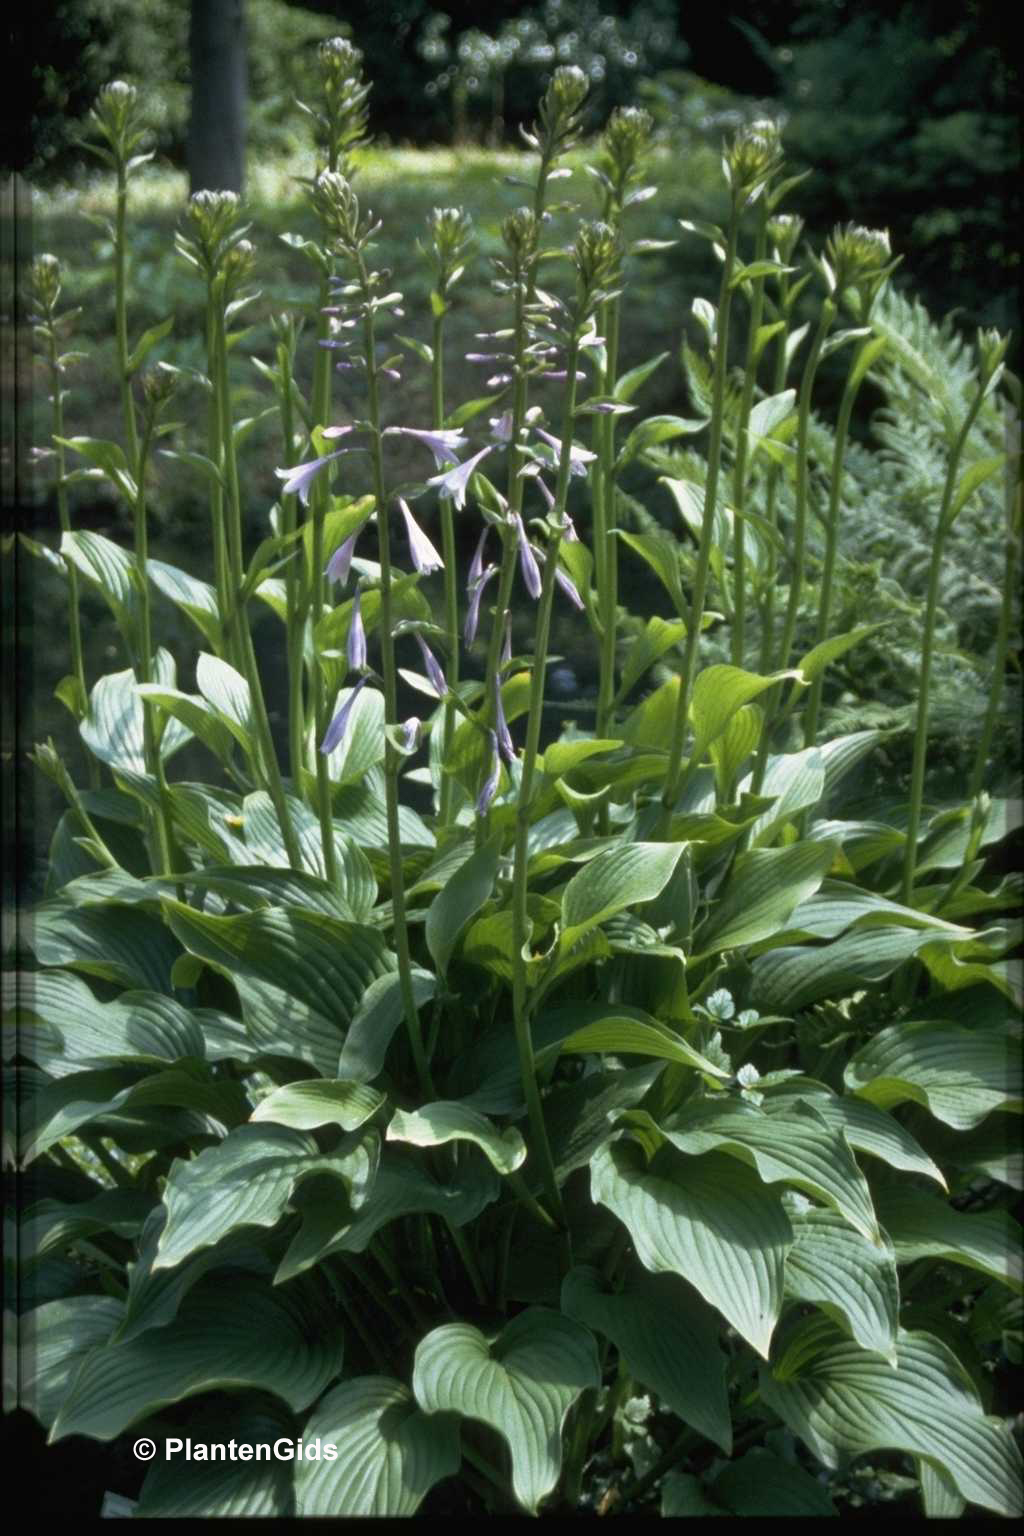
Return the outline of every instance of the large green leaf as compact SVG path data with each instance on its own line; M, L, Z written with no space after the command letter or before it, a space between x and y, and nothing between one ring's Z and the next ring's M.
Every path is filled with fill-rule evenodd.
M244 1228L231 1231L215 1245L198 1251L174 1269L155 1268L161 1235L166 1222L166 1207L160 1204L151 1210L138 1242L138 1259L128 1270L128 1291L123 1318L112 1338L124 1342L153 1328L163 1327L173 1321L183 1300L205 1274L212 1270L250 1271L263 1276L269 1285L273 1276L273 1263L257 1244L263 1234Z
M966 1372L944 1344L927 1334L899 1331L897 1369L841 1339L818 1319L809 1319L787 1352L796 1361L790 1373L785 1357L773 1372L764 1366L761 1372L761 1396L825 1466L837 1468L845 1458L880 1450L897 1450L920 1457L946 1472L966 1501L1008 1516L1020 1510L1020 1454L1004 1421L986 1416Z
M196 679L199 692L239 743L251 755L256 751L257 733L249 685L245 678L228 663L210 653L200 652L196 667Z
M844 1073L845 1084L858 1096L887 1109L910 1099L956 1130L970 1130L994 1110L1019 1109L1021 1098L1019 1049L1009 1033L989 1028L973 1030L943 1021L917 1021L894 1024L878 1033L852 1057Z
M355 1219L324 1251L363 1252L376 1232L391 1221L408 1214L436 1214L453 1226L459 1227L476 1218L484 1208L496 1199L501 1189L500 1181L488 1163L471 1150L447 1183L442 1184L413 1156L395 1148L386 1151L382 1156L370 1200L357 1212Z
M404 1020L401 978L397 972L390 972L374 981L367 987L351 1021L337 1069L340 1078L357 1082L371 1082L382 1069L391 1039ZM438 978L414 964L411 968L410 982L415 1003L418 1009L435 995Z
M128 775L146 774L144 708L134 673L130 669L121 672L105 674L95 684L90 694L89 709L79 728L83 740L97 758ZM191 727L179 719L170 719L160 739L160 757L164 762L192 736ZM173 690L174 668L164 651L156 659L167 658L153 669L159 674L155 685L162 690Z
M538 1066L545 1064L551 1056L572 1053L593 1053L636 1054L695 1068L713 1083L727 1080L729 1073L686 1043L684 1039L639 1010L607 1005L579 1005L548 1016L554 1026L556 1019L570 1032L537 1051ZM576 1029L572 1023L583 1020Z
M483 844L455 871L435 897L427 913L425 928L426 943L439 972L444 975L459 938L468 923L491 897L500 857L502 837L498 834Z
M690 716L695 735L692 751L693 760L699 761L713 741L724 732L734 714L764 691L789 678L799 679L798 672L782 671L764 677L733 666L716 664L705 668L699 673L694 684L690 707Z
M359 915L351 908L341 891L318 877L303 870L269 868L265 865L235 865L206 868L176 879L190 889L209 890L238 906L248 909L266 906L305 908L347 921L361 921L365 914Z
M379 930L303 909L269 908L230 917L210 917L174 900L164 902L169 925L189 951L222 972L236 987L251 1037L268 1052L308 1061L325 1077L335 1078L344 1034L370 983L394 968L394 961Z
M663 1146L649 1169L638 1146L621 1140L598 1149L591 1162L593 1199L609 1208L628 1228L641 1262L651 1271L670 1271L682 1276L766 1359L772 1334L781 1310L785 1256L794 1234L779 1197L746 1164L719 1152L690 1158Z
M870 1242L882 1243L869 1189L841 1129L834 1127L817 1111L815 1101L794 1100L769 1115L751 1105L720 1099L684 1108L659 1127L663 1135L688 1156L720 1149L752 1166L766 1183L783 1182L806 1192L838 1212Z
M128 991L114 1000L101 1002L82 979L69 972L56 970L21 974L18 987L19 1049L55 1077L89 1066L134 1064L154 1066L187 1058L202 1059L206 1052L203 1031L195 1017L173 998L159 993ZM29 1035L29 1024L41 1026Z
M854 1150L877 1158L898 1170L928 1177L945 1189L946 1184L941 1170L900 1122L891 1115L864 1100L848 1095L833 1094L824 1084L798 1079L780 1085L767 1096L763 1107L766 1113L773 1114L780 1111L788 1116L791 1100L807 1100L815 1110L836 1132L840 1132Z
M49 1301L22 1315L19 1326L22 1362L31 1361L31 1369L19 1373L19 1405L31 1413L47 1430L51 1427L68 1393L68 1388L83 1360L95 1348L106 1342L121 1319L124 1304L108 1296L84 1295Z
M520 1133L514 1126L501 1130L480 1111L456 1101L445 1101L427 1104L414 1111L396 1110L387 1128L386 1139L424 1147L440 1146L453 1141L467 1141L476 1145L499 1174L507 1175L521 1167L526 1158L526 1146Z
M775 802L754 824L750 833L750 846L756 847L772 840L782 824L796 815L817 805L825 792L826 775L824 754L816 746L800 752L769 757L759 793ZM749 777L740 784L741 793L750 789L752 781Z
M367 1138L347 1140L335 1153L321 1154L313 1137L282 1126L263 1124L238 1126L223 1141L186 1162L174 1161L163 1190L167 1216L153 1268L171 1268L201 1249L211 1246L238 1227L274 1227L284 1214L295 1187L307 1177L327 1174L341 1185L340 1194L354 1210L368 1197L374 1164L372 1144Z
M251 1115L252 1122L272 1122L301 1130L312 1130L328 1125L337 1125L347 1132L356 1130L375 1114L385 1101L383 1094L360 1083L337 1080L314 1079L309 1081L294 1082L277 1088L261 1101Z
M622 1291L607 1291L597 1270L579 1266L566 1275L561 1294L561 1311L612 1340L625 1368L638 1383L656 1393L662 1404L729 1455L732 1439L725 1375L727 1360L719 1345L720 1322L710 1308L675 1275L643 1273L628 1280Z
M293 1446L298 1437L296 1424L284 1405L272 1398L247 1394L243 1399L216 1397L189 1416L187 1432L193 1443L192 1457L185 1461L183 1450L170 1457L155 1459L146 1474L133 1518L288 1518L294 1515L293 1462L255 1448L272 1446L281 1439ZM231 1443L254 1449L248 1458L199 1460L196 1448Z
M783 946L759 957L753 964L752 1000L762 1012L793 1012L833 995L843 994L881 981L935 938L934 932L915 928L879 927L868 930L852 930L828 945Z
M336 1451L335 1458L299 1462L294 1473L298 1512L305 1517L411 1517L435 1483L458 1472L461 1460L457 1418L445 1413L424 1413L404 1384L382 1377L360 1377L338 1385L319 1403L304 1427L303 1437L307 1444L317 1440Z
M99 590L108 604L123 636L130 647L134 648L137 620L138 592L135 562L131 555L103 535L89 530L77 530L63 533L59 552L88 582Z
M386 744L384 730L385 707L383 694L377 689L371 687L363 689L355 699L344 735L340 743L327 757L329 778L336 784L348 785L360 782L371 769L384 760ZM335 711L340 710L352 696L354 689L344 688L337 696Z
M158 560L148 559L146 565L148 576L153 585L194 622L209 645L216 648L220 637L219 609L216 591L209 583L198 579L177 567Z
M723 893L695 942L703 955L762 941L786 928L793 910L815 893L830 868L838 848L837 843L804 841L782 849L755 849L738 856Z
M972 1213L961 1212L945 1202L915 1190L886 1187L879 1194L878 1209L880 1219L895 1248L897 1261L904 1265L923 1258L943 1259L975 1269L998 1280L1017 1292L1023 1292L1021 1228L1008 1211L997 1209Z
M342 1363L342 1335L334 1312L319 1291L274 1290L246 1275L227 1286L221 1276L211 1276L184 1301L173 1327L152 1329L129 1341L102 1345L86 1356L50 1434L51 1442L75 1434L111 1441L139 1419L197 1393L226 1388L258 1388L275 1394L298 1413L316 1399L337 1375Z
M785 1201L796 1239L786 1256L786 1298L818 1306L864 1349L881 1355L895 1363L899 1312L899 1290L895 1259L891 1248L870 1243L834 1212L810 1206L803 1196L792 1196Z
M63 1251L72 1243L106 1231L115 1232L118 1236L135 1238L153 1204L153 1197L140 1191L120 1189L106 1189L92 1198L71 1203L48 1198L37 1201L23 1213L19 1226L19 1262L23 1267L37 1264L49 1254Z
M683 851L681 844L631 843L611 848L592 859L567 884L562 895L562 933L560 939L560 952L565 955L588 931L620 911L655 898L668 882Z
M469 1324L455 1323L436 1328L418 1343L414 1364L413 1389L417 1401L426 1414L450 1412L487 1423L505 1439L512 1456L514 1494L531 1514L557 1483L561 1468L562 1428L570 1408L584 1390L600 1386L600 1374L594 1336L578 1323L546 1308L527 1308L491 1340Z

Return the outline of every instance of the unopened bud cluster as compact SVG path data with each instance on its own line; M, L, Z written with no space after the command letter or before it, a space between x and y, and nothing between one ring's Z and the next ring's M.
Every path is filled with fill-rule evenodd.
M462 274L473 245L473 226L471 216L461 208L434 208L427 221L428 229L429 249L436 267L438 292L443 296Z
M186 212L192 231L192 239L180 234L177 243L179 250L211 280L223 268L230 253L241 244L249 245L243 238L248 226L240 225L240 200L235 192L205 190L192 194ZM244 263L245 255L238 259Z
M379 223L374 224L370 214L362 224L359 202L348 178L338 172L322 171L310 188L310 200L323 225L329 239L348 255L354 255L363 250L380 227Z
M178 377L173 371L159 363L155 367L146 370L142 378L143 393L147 409L156 416L175 394L178 386Z
M603 303L616 295L621 283L621 246L615 230L606 223L595 221L584 223L579 230L572 250L578 281L576 316L578 322L583 322Z
M892 257L888 232L850 223L843 227L837 226L826 242L822 271L831 292L837 295L853 294L860 317L866 317L883 284L898 264Z
M977 349L979 369L983 380L986 384L992 379L1003 362L1009 345L1010 335L1002 335L996 328L979 329L977 336Z
M539 222L532 210L526 207L520 207L508 214L502 222L501 231L503 241L511 259L510 265L513 275L519 275L527 270L535 258L538 250L540 229Z
M47 252L35 258L32 264L30 275L30 290L33 306L41 316L50 317L59 299L62 283L60 263L57 257Z
M334 37L323 42L318 51L325 106L324 114L314 114L322 130L331 164L352 174L348 159L350 153L367 142L368 102L370 87L362 78L362 54L345 37Z
M124 164L142 141L144 130L136 87L118 79L103 87L90 114L91 120L110 148L115 163ZM109 160L109 156L100 148L92 146L101 158Z
M770 119L761 119L740 130L726 148L723 162L726 178L740 206L744 206L758 197L782 166L781 138L779 124Z
M556 69L541 102L538 121L532 135L527 135L527 141L550 160L568 151L576 141L580 124L580 112L588 91L587 77L579 66L567 65Z
M804 228L804 222L800 215L781 213L770 217L767 224L767 235L780 261L785 264L790 264Z
M607 192L612 207L621 211L630 186L638 178L640 161L649 148L653 132L653 119L645 109L626 107L613 110L602 136L602 150L596 174Z

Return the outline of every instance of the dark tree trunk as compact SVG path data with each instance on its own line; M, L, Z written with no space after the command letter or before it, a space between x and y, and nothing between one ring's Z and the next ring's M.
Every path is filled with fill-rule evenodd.
M191 0L190 49L192 92L188 145L190 190L229 190L242 193L244 177L247 91L247 69L244 0Z

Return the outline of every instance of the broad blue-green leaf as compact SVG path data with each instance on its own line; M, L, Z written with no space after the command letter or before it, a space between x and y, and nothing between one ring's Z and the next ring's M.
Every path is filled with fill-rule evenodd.
M442 976L446 973L450 959L465 927L492 895L500 857L502 837L498 834L480 846L457 870L438 893L427 912L425 927L425 938L432 957Z
M417 1159L396 1149L388 1149L382 1156L370 1200L357 1212L354 1222L324 1251L363 1252L376 1232L387 1223L407 1214L433 1214L441 1216L452 1226L461 1226L476 1218L484 1208L496 1199L501 1189L499 1179L485 1160L472 1151L459 1165L450 1182L442 1184Z
M811 1318L804 1330L816 1330L820 1338L808 1337L804 1362L783 1378L763 1366L761 1373L761 1396L824 1465L835 1469L845 1458L881 1450L896 1450L925 1459L946 1472L966 1501L1007 1516L1020 1509L1020 1454L1004 1421L986 1416L966 1372L946 1346L926 1333L899 1332L897 1370L820 1327L820 1320Z
M655 898L671 877L682 851L681 844L631 843L612 848L592 859L569 881L562 895L562 933L558 944L563 955L585 934L616 913Z
M153 1203L153 1197L138 1191L122 1189L106 1189L92 1198L71 1203L47 1198L38 1201L23 1213L19 1226L19 1261L22 1266L35 1265L49 1254L63 1251L72 1243L110 1230L122 1237L136 1237Z
M763 1012L783 1012L790 1014L831 995L841 996L856 989L882 981L902 963L934 939L934 932L912 928L880 926L869 930L853 930L830 944L780 947L761 956L753 964L752 1001Z
M134 673L130 670L106 674L97 681L90 695L88 715L80 723L80 734L92 753L113 768L140 775L146 773L144 723L144 708ZM191 729L179 719L171 719L166 724L160 743L160 756L164 762L191 737ZM155 670L160 674L159 687L172 687L174 679L173 664L166 652L160 652Z
M351 1021L338 1064L338 1077L361 1083L371 1082L382 1069L391 1039L404 1019L401 978L397 972L390 972L374 981L367 987ZM415 1005L420 1008L435 995L437 980L433 974L413 965L410 979Z
M171 993L170 970L181 949L162 923L137 907L116 905L71 909L59 900L45 903L36 909L28 936L40 965L71 968L129 988Z
M201 652L197 660L196 679L199 691L245 751L251 755L256 749L257 733L249 686L245 678L228 663L209 653Z
M695 1068L714 1082L727 1079L728 1073L692 1047L683 1039L638 1010L603 1005L589 1010L583 1007L567 1010L564 1016L571 1032L537 1053L538 1064L544 1064L552 1055L571 1053L609 1053L636 1054ZM570 1029L569 1018L593 1011L599 1016L589 1019L576 1029Z
M855 1094L886 1110L908 1100L924 1106L936 1117L960 1132L974 1128L993 1110L1019 1109L1021 1100L1020 1051L1010 1032L987 1028L973 1030L941 1020L908 1022L892 1025L878 1033L856 1053L845 1069L844 1082Z
M289 1518L296 1512L292 1485L295 1463L254 1452L250 1459L200 1461L195 1457L183 1463L183 1452L170 1458L157 1457L148 1469L134 1513L134 1518ZM247 1394L243 1399L222 1396L200 1406L188 1419L188 1435L194 1446L228 1444L233 1440L240 1446L263 1447L284 1439L292 1444L299 1438L297 1425L285 1406L272 1398Z
M762 941L784 930L794 909L811 897L819 887L834 859L839 844L804 841L782 849L754 849L738 856L722 895L698 934L696 944L701 954L708 954Z
M899 1290L895 1259L892 1248L870 1243L834 1212L810 1206L802 1196L787 1198L786 1205L796 1238L786 1257L786 1298L817 1306L865 1349L895 1361L899 1313Z
M339 744L327 757L328 773L333 782L343 785L359 783L371 768L384 761L385 751L384 717L385 713L383 694L377 688L369 687L362 690L354 703L343 738ZM335 713L344 706L354 690L346 687L338 695L335 705Z
M302 1130L312 1130L327 1125L337 1125L347 1132L356 1130L375 1114L385 1101L383 1094L360 1083L314 1079L284 1085L275 1089L257 1105L251 1116L252 1122L271 1122Z
M443 1101L425 1105L414 1111L396 1110L387 1128L386 1139L424 1147L444 1145L452 1141L467 1141L477 1145L498 1173L505 1176L521 1167L526 1158L526 1146L520 1133L514 1126L501 1130L480 1111L456 1101Z
M564 1278L561 1295L561 1311L611 1340L634 1381L657 1394L662 1404L729 1455L733 1441L725 1379L726 1359L719 1345L720 1324L714 1312L673 1274L645 1274L628 1280L622 1291L607 1291L596 1268L576 1267Z
M342 1185L341 1192L354 1209L366 1198L372 1170L371 1150L365 1138L354 1143L344 1143L336 1153L321 1154L313 1137L284 1127L271 1124L240 1126L221 1142L186 1162L174 1161L163 1192L167 1215L153 1268L169 1268L181 1263L197 1250L209 1247L239 1227L274 1227L281 1218L297 1184L313 1175L327 1174Z
M653 1170L646 1165L639 1147L621 1140L600 1148L591 1161L593 1199L607 1206L627 1227L641 1262L651 1271L670 1271L682 1276L765 1358L782 1306L785 1253L794 1237L779 1197L764 1185L755 1172L739 1161L717 1152L698 1157L686 1157L672 1149L659 1149Z
M131 554L101 534L88 530L77 530L63 533L59 553L101 592L112 612L122 634L126 640L134 640L137 612L138 594L135 563Z
M200 1250L174 1269L155 1268L161 1234L166 1222L166 1207L157 1204L150 1212L138 1241L138 1259L128 1269L128 1294L122 1319L111 1339L125 1342L153 1328L162 1328L173 1322L184 1298L210 1270L250 1271L263 1276L269 1286L273 1276L273 1262L256 1245L263 1234L244 1229L231 1232L214 1246Z
M817 1110L814 1101L795 1100L770 1115L754 1106L720 1099L684 1108L658 1128L683 1153L693 1155L720 1149L752 1166L766 1183L782 1182L802 1190L834 1209L870 1242L882 1244L869 1188L841 1130L831 1126Z
M906 1128L892 1115L868 1102L848 1094L840 1095L831 1092L825 1085L803 1079L781 1085L766 1097L763 1109L770 1115L780 1112L788 1116L792 1100L806 1100L836 1132L841 1132L853 1150L878 1158L897 1170L929 1177L945 1190L946 1184L941 1171Z
M854 926L889 925L892 920L909 927L930 928L951 938L969 938L971 931L926 912L904 906L877 893L845 881L825 880L817 894L801 905L790 917L789 931L817 938L833 939Z
M175 901L165 902L169 924L188 950L224 973L237 989L251 1038L267 1052L307 1061L323 1076L335 1079L344 1034L370 983L393 968L394 961L379 930L304 910L269 908L232 917L211 917Z
M46 1429L50 1428L67 1396L69 1386L86 1356L108 1339L122 1317L123 1303L107 1296L84 1295L50 1301L24 1314L20 1320L20 1344L23 1363L31 1362L31 1368L20 1374L19 1405L29 1411Z
M302 1431L306 1444L319 1439L323 1445L337 1447L337 1459L298 1462L294 1471L298 1513L308 1517L411 1517L435 1483L458 1472L461 1460L457 1419L448 1414L424 1413L404 1384L382 1377L360 1377L337 1386L319 1403Z
M1023 1292L1021 1226L1007 1211L997 1209L971 1213L962 1212L942 1201L918 1191L886 1187L880 1193L878 1206L879 1216L894 1246L898 1263L907 1264L923 1258L942 1259L979 1270L1018 1292Z
M531 1514L556 1485L561 1470L563 1425L570 1408L582 1392L600 1384L596 1345L592 1334L578 1323L546 1308L527 1308L490 1341L470 1324L456 1323L436 1328L418 1343L414 1365L412 1391L425 1413L451 1412L487 1423L505 1439L512 1457L514 1492L519 1501Z
M819 748L813 747L800 752L773 756L768 759L760 794L775 801L756 821L750 832L751 847L771 840L782 824L796 815L817 805L825 792L826 777L824 756ZM740 792L750 789L751 781L749 777L740 784Z
M340 891L320 878L305 871L278 869L256 864L208 867L176 879L190 889L209 890L246 909L268 906L304 908L347 921L361 921ZM342 867L346 852L342 849Z
M172 1328L150 1330L131 1341L100 1346L85 1358L51 1432L51 1442L77 1433L99 1440L112 1440L138 1420L184 1398L219 1388L255 1388L274 1393L298 1413L316 1399L342 1368L342 1335L337 1322L321 1299L295 1288L277 1291L246 1277L228 1287L215 1275L187 1297Z
M158 560L147 559L146 566L149 579L157 589L191 619L210 646L217 646L220 634L219 608L215 589L209 583L200 580L175 566Z
M25 1052L51 1075L60 1076L83 1067L130 1063L160 1065L189 1057L202 1059L205 1054L204 1037L196 1018L172 998L154 992L125 992L113 1001L100 1002L82 979L67 971L42 971L21 975L18 999L19 1023L25 1031L18 1045L29 1047ZM29 1039L28 1025L37 1024Z

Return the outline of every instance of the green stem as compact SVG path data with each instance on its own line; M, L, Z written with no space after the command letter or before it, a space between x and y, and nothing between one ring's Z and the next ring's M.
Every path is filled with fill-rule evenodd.
M138 435L128 367L126 266L127 254L126 227L127 203L127 176L126 163L119 156L117 166L117 181L114 252L115 274L115 320L118 372L126 441L126 456L134 472L138 459Z
M317 477L312 494L312 553L308 610L312 632L315 638L324 610L325 584L325 522L330 496L329 473ZM332 885L337 884L338 872L334 835L332 800L328 760L325 754L315 751L316 799L326 877ZM331 401L331 351L318 345L314 373L313 400L313 422L322 426L328 425ZM322 742L329 726L326 681L318 646L314 643L312 650L312 698L316 743ZM321 278L317 332L318 342L329 338L329 317L322 313L329 303L329 280L326 272ZM379 515L383 518L383 510L378 502Z
M556 531L548 544L538 605L526 742L523 755L516 818L512 903L513 999L514 1024L523 1088L529 1115L533 1139L552 1210L564 1228L565 1219L543 1113L533 1051L527 995L527 963L523 952L528 939L528 891L527 872L530 808L540 737L548 644L561 536ZM573 412L575 408L578 338L575 330L567 352L566 367L567 373L563 435L556 492L550 522L557 529L564 516L570 474Z
M440 501L440 513L444 567L444 607L449 691L443 703L442 764L449 763L455 728L456 712L454 698L460 675L460 646L457 568L453 502L450 497ZM444 314L434 316L433 327L432 375L432 414L434 427L439 430L444 429ZM442 829L451 822L454 780L451 774L442 771L439 802L439 825Z
M984 381L979 388L955 441L950 455L930 563L918 690L918 707L915 734L908 821L901 889L901 901L906 906L912 905L917 856L917 844L921 822L926 762L929 715L929 697L942 560L946 541L952 522L950 514L959 466L968 437L984 398Z
M747 431L752 407L757 371L757 337L763 314L764 278L756 278L752 280L752 290L744 376L737 435L732 494L734 515L734 602L731 644L732 665L743 667L746 647L746 551L745 536L746 476L748 449ZM760 199L754 261L764 260L767 241L767 214L766 197Z
M703 517L682 676L680 680L659 829L660 837L668 835L672 811L678 798L690 703L704 611L713 537L722 451L730 310L732 301L732 278L735 265L738 231L739 211L734 205L730 222L718 305L712 397L712 413Z
M598 481L602 492L594 501L595 576L597 581L600 628L599 644L600 648L598 700L595 730L598 738L610 737L615 696L616 626L618 602L618 541L610 525L615 522L615 493L614 460L616 416L598 416ZM601 325L606 347L606 369L603 392L609 395L614 389L617 374L621 310L619 300L615 299L603 306ZM598 833L606 836L608 829L608 806L604 803L598 810Z
M227 550L228 608L230 630L234 639L234 649L241 662L241 669L248 683L262 773L276 813L289 862L294 869L303 869L302 855L289 812L248 622L242 599L243 571L243 530L240 491L235 450L227 361L227 342L222 287L216 306L216 385L219 398L219 417L222 436L220 458L226 484L227 515L224 520Z
M1020 438L1020 422L1008 402L1005 407L1006 413L1005 443L1007 455L1004 484L1006 524L1004 552L1004 578L992 673L985 717L973 768L968 795L973 800L981 791L986 771L997 719L1003 700L1006 666L1017 583L1021 520L1021 488L1019 450Z
M768 543L768 567L763 577L763 599L761 607L761 630L759 660L759 670L763 674L770 670L771 665L778 558L773 545ZM783 318L783 328L777 337L773 386L773 393L777 395L785 388L788 360L789 323L791 306L787 273L780 273L779 278L779 311ZM773 462L769 468L766 490L765 518L772 531L777 528L777 494L781 471L780 466Z
M224 492L222 480L211 481L210 508L215 583L218 599L221 649L238 666L239 658L231 652L231 598L224 510ZM208 456L213 464L219 464L221 456L221 421L218 350L217 299L212 280L208 292L206 323L208 370L212 387L210 392L207 427Z
M376 359L374 310L371 305L372 291L364 259L360 253L355 264L366 305L364 313L364 349L368 382L368 400L374 494L376 499L381 574L380 603L380 636L386 724L397 724L397 677L395 660L391 595L392 579L388 501L384 475L378 377ZM398 776L401 758L389 740L385 746L385 793L393 925L404 1017L417 1078L422 1089L432 1100L435 1096L412 987L411 958L406 914L398 799Z
M154 415L147 410L142 440L134 470L137 477L137 496L134 511L135 556L139 582L139 644L135 670L137 682L148 683L153 680L153 656L148 568L148 519L145 480L154 427ZM155 779L159 798L159 808L154 817L155 829L154 847L156 852L154 872L169 875L177 863L170 799L156 732L152 706L143 701L143 746L146 769Z
M298 527L297 496L291 495L281 497L283 520L282 532L288 542L286 547L291 555L285 569L289 690L288 697L289 763L295 792L301 794L305 736L303 695L303 645L305 624L301 581L303 550L296 555L294 536ZM284 467L291 467L294 456L294 421L291 374L294 358L283 340L277 348L279 406L284 448Z

